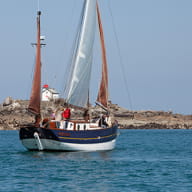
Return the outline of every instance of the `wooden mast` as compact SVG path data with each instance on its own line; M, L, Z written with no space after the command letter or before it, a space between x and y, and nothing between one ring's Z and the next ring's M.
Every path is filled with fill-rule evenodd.
M36 61L34 73L33 82L32 88L31 95L29 103L28 110L32 113L36 115L36 122L40 120L40 113L41 95L41 45L40 34L41 36L40 29L40 17L41 13L39 10L37 13L37 36L36 53Z
M102 76L101 80L100 87L97 99L97 101L103 105L104 107L108 108L108 72L107 63L106 52L104 38L104 34L101 19L98 3L97 4L97 11L98 21L100 36L101 47L102 53Z

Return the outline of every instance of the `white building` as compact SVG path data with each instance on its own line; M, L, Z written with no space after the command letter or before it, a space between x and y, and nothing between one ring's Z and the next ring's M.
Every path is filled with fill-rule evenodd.
M59 94L55 89L51 88L47 85L47 84L43 86L42 93L42 101L47 101L54 100L59 98Z

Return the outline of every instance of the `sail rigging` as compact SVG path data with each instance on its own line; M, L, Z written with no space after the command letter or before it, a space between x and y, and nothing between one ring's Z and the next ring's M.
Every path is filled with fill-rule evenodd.
M97 5L97 12L99 28L100 35L100 39L102 54L102 77L101 79L100 86L97 98L97 102L98 102L103 105L103 106L107 108L108 106L108 74L107 61L105 45L104 38L104 34L102 25L100 12L99 9L98 2Z
M91 70L92 66L93 48L94 41L95 37L96 13L96 0L86 0L84 4L83 10L84 16L83 14L82 26L79 35L78 40L77 47L75 50L74 57L72 60L72 68L67 85L66 92L65 91L66 99L67 103L82 107L86 107L88 101L88 97L90 82Z
M32 88L31 95L29 103L28 110L32 113L36 115L40 115L40 111L41 97L41 45L40 34L41 36L40 27L40 17L41 13L39 10L37 13L37 36L36 53L36 61L34 73L33 82Z

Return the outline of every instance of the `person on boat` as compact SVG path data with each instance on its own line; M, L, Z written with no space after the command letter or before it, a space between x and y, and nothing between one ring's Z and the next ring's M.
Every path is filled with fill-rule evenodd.
M71 111L69 107L68 107L63 111L62 116L64 119L70 119L71 113Z
M56 110L55 113L55 120L57 121L61 121L62 119L62 114L64 110L63 108L60 108Z
M65 124L65 128L69 127L68 126L68 122L71 116L71 111L69 107L67 105L67 108L63 111L62 116L66 123Z
M55 111L52 111L51 116L51 120L55 120L55 115L56 115Z
M49 124L49 120L50 119L46 118L44 119L43 119L42 123L42 127L47 128L48 128Z
M99 127L106 128L108 127L108 123L106 121L106 116L107 115L103 114L99 121Z
M111 117L110 116L108 112L105 119L105 120L109 127L113 126L112 125Z
M90 118L89 115L89 110L87 108L84 112L83 117L86 122L88 122Z

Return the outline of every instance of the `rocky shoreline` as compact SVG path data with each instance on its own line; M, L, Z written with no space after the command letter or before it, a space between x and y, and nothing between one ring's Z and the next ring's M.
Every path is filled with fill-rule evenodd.
M119 129L192 129L192 115L173 114L172 112L156 111L130 111L126 109L122 108L115 104L110 104L111 110L111 114L113 114L113 118L117 120L119 124ZM21 125L28 123L33 122L33 116L27 112L28 101L22 100L14 100L9 97L3 102L5 103L0 104L0 130L18 130ZM57 102L43 102L41 106L42 110L43 117L50 116L50 112L59 106L61 106L62 100L58 100ZM94 117L98 116L101 112L101 108L97 107L91 107L91 115ZM83 116L83 110L75 108L72 112L72 116L74 117Z

